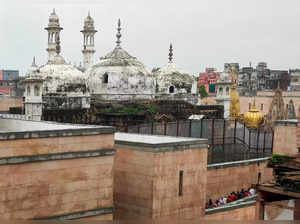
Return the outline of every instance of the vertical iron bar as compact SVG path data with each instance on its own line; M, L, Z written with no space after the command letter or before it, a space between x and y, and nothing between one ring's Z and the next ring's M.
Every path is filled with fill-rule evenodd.
M265 153L265 144L266 132L264 132L264 136L263 147L263 153Z
M189 120L189 137L191 137L192 133L192 120Z
M257 149L256 150L258 154L259 146L259 138L260 132L258 128L257 133Z
M177 120L176 124L177 126L176 135L178 138L179 134L179 120Z
M237 121L235 118L234 129L234 144L236 144L236 129L237 125Z
M225 141L225 137L226 125L226 121L224 118L223 129L223 149L224 147Z
M155 134L154 133L154 124L152 120L151 125L151 135Z
M199 120L201 121L200 132L200 138L202 138L203 134L203 119Z
M246 126L244 122L243 126L244 124L243 135L243 143L245 143L245 138Z
M249 146L249 151L251 151L251 129L249 129L249 145L248 148Z
M140 124L138 124L138 134L140 134Z
M167 122L165 120L164 125L164 135L168 134L167 133Z
M215 135L214 130L215 119L212 119L212 134L211 139L212 137L211 142L211 144L214 145L214 133Z
M271 153L273 153L273 149L274 139L274 131L272 131L272 140L271 149Z

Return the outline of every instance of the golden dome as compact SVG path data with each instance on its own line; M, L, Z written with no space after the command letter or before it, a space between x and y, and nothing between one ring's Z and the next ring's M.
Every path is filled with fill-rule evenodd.
M250 128L258 128L260 126L264 119L264 117L262 113L260 113L258 109L256 109L255 103L255 99L253 104L250 110L244 116L244 121L247 127Z

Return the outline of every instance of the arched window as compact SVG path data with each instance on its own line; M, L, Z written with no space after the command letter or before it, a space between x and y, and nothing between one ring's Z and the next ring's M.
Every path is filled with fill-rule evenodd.
M30 91L30 86L27 86L27 96L30 96L31 92Z
M222 95L223 93L223 88L221 86L219 89L219 95Z
M108 74L106 72L103 76L103 83L106 84L108 83Z
M226 95L229 95L229 87L227 87L226 90Z
M35 86L34 89L34 96L39 96L40 94L40 90L39 86Z
M170 86L169 89L169 93L174 93L174 86Z

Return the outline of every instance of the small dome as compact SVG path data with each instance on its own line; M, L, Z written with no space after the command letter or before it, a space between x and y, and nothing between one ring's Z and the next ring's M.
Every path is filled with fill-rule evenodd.
M83 73L71 65L69 64L63 63L60 61L61 64L48 64L44 65L39 68L40 75L43 77L44 81L43 85L44 89L43 94L55 93L65 93L80 94L86 91L85 87L86 85L85 77ZM59 55L57 55L57 60L65 60Z
M86 18L85 17L84 24L84 30L94 30L94 21L92 17L90 16L90 12Z
M176 92L182 92L182 91L186 92L190 92L192 85L195 80L195 78L179 68L177 66L174 62L170 62L161 68L153 72L154 79L155 79L158 85L159 91L160 92L165 92L165 93L169 92L169 87L174 86L178 91Z
M51 27L57 27L61 26L59 24L59 18L56 13L54 8L53 11L50 15L49 19L49 23L48 26Z
M257 108L256 110L255 102L255 100L250 110L244 116L244 121L247 127L250 128L259 128L259 127L262 123L264 119L264 117L262 113L261 114Z
M172 44L170 44L169 51L169 62L164 66L154 71L153 72L153 76L156 82L156 90L157 92L166 94L167 93L189 93L191 92L191 88L196 78L190 75L186 72L177 67L177 66L173 61L173 48Z

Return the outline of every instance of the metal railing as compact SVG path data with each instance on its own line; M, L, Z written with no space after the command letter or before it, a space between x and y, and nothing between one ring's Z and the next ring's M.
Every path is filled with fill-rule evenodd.
M236 120L235 121L220 119L203 119L201 120L188 120L172 122L155 122L124 127L123 132L134 133L172 136L185 137L204 138L208 139L209 148L208 159L208 163L225 162L265 157L272 155L273 141L273 132L268 132L246 128L246 125Z

